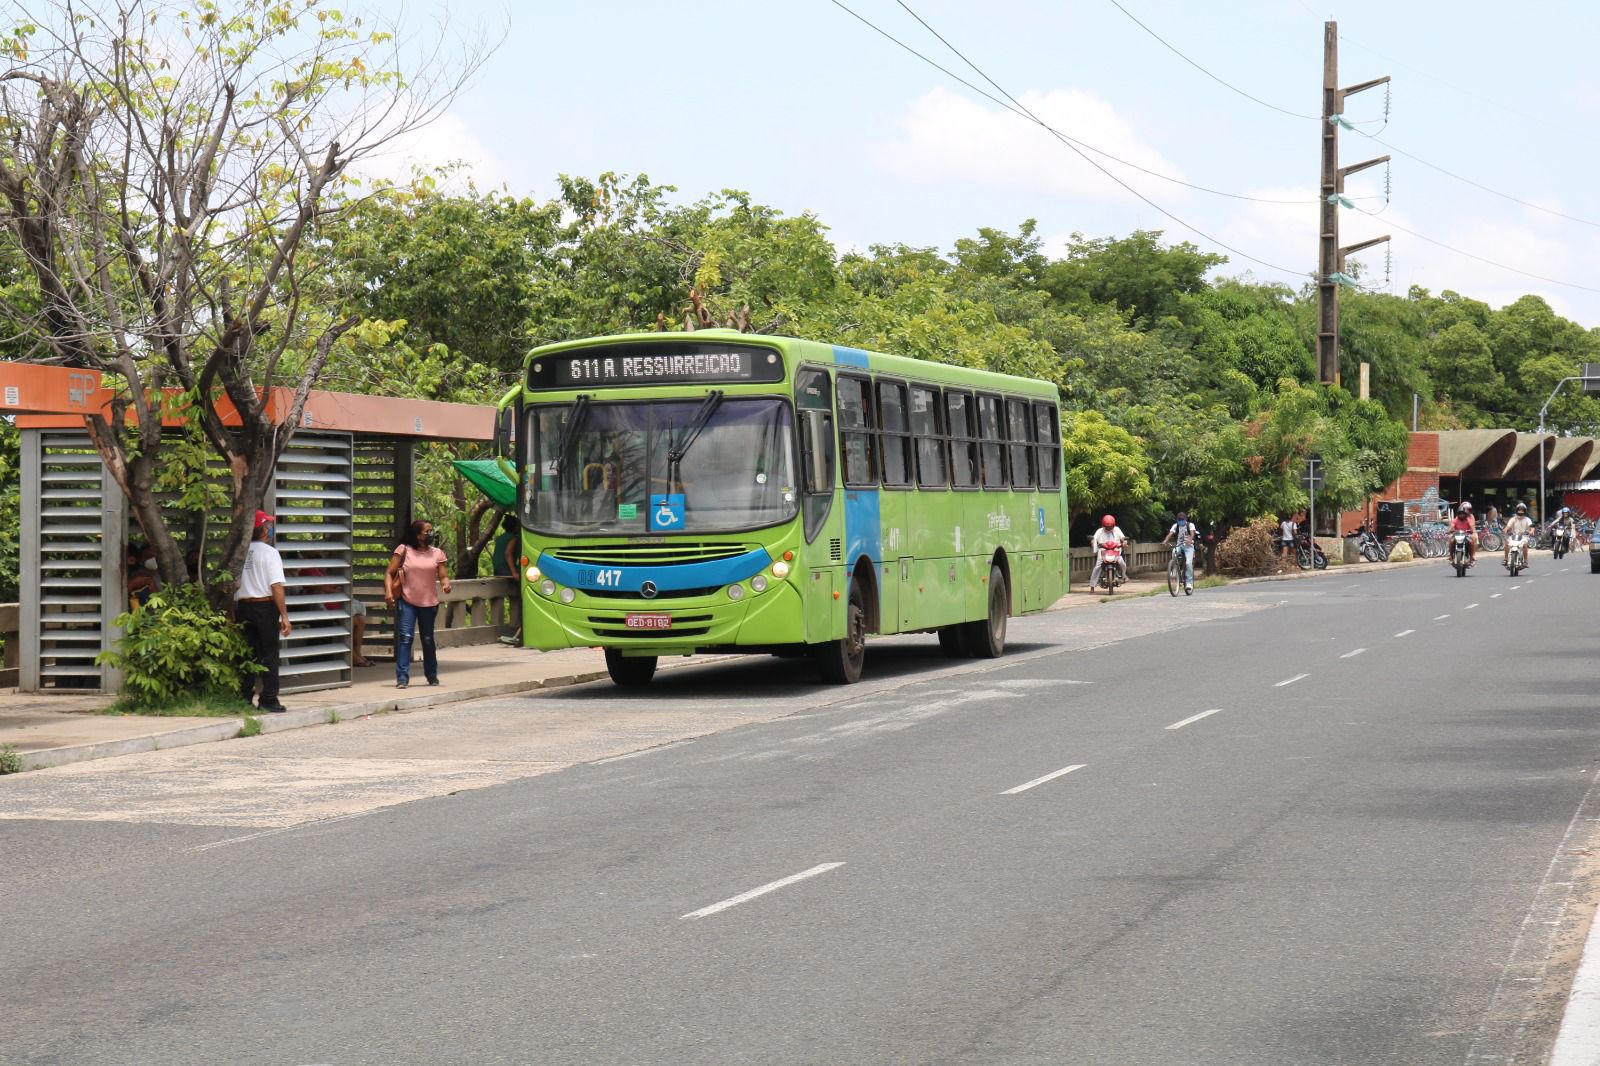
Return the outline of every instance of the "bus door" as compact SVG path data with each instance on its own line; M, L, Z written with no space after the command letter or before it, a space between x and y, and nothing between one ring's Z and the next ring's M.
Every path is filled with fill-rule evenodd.
M805 547L802 554L807 572L799 576L804 605L804 640L814 643L837 638L835 618L844 616L835 599L841 562L840 517L833 505L837 490L837 452L832 383L828 371L818 368L801 368L795 376L795 398L801 438L802 478L802 516Z

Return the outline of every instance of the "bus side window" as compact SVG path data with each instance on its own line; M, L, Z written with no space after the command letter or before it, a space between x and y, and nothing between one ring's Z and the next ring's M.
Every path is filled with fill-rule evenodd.
M948 485L945 445L941 428L939 393L935 389L913 386L911 390L911 426L916 449L919 486L927 488L942 488Z
M1058 491L1060 484L1061 459L1058 436L1060 424L1056 408L1051 404L1034 403L1033 408L1039 489L1046 491Z
M802 512L807 543L814 541L825 523L833 501L836 457L831 387L825 370L801 370L795 377L795 394L800 426L803 470Z
M944 395L947 415L947 425L951 441L951 464L952 482L956 488L975 488L979 483L978 448L973 420L973 402L971 394L947 390Z
M837 391L841 449L843 465L844 481L847 486L876 487L877 479L874 445L873 407L870 400L870 383L863 379L842 375L837 378Z
M906 385L894 382L880 380L877 385L882 436L882 478L885 486L905 488L911 484L911 439L909 435L906 408Z
M1018 399L1006 399L1007 430L1012 486L1019 489L1030 489L1035 485L1032 422L1027 401Z
M982 483L985 489L1004 489L1009 487L1005 463L1006 457L999 397L981 394L976 397L979 429L981 439L980 448Z

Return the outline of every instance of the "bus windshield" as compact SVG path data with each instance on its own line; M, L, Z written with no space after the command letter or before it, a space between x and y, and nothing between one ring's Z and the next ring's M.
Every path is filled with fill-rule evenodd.
M566 433L575 405L540 405L529 410L533 450L524 518L530 527L547 533L620 534L733 531L772 525L795 517L799 496L794 480L792 416L787 401L774 398L730 398L706 408L703 400L585 403L573 433ZM706 419L698 434L689 440L698 416ZM676 449L683 456L674 469L668 457Z

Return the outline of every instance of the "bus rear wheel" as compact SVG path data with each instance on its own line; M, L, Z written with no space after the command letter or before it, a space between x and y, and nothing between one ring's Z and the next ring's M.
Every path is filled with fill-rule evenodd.
M1003 571L996 565L992 564L988 584L988 610L986 619L965 623L963 629L964 641L969 654L977 658L997 658L1003 654L1009 613L1009 593Z
M815 653L819 671L824 681L833 684L852 684L859 680L863 669L866 639L866 617L865 600L859 582L852 582L847 608L846 633L843 638L819 644Z
M604 651L607 670L614 683L620 687L642 687L650 682L657 668L658 657L653 656L625 657L619 649L607 648Z

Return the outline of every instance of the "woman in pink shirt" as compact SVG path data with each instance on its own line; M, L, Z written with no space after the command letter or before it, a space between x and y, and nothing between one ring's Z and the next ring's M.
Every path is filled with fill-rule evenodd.
M447 555L432 544L434 532L432 524L423 519L412 522L403 541L395 548L385 574L385 600L392 607L396 607L396 666L397 688L408 688L413 638L420 632L425 679L430 686L439 686L434 626L440 600L439 589L448 595L452 586L446 569Z

